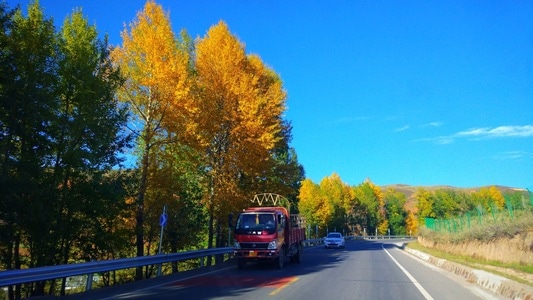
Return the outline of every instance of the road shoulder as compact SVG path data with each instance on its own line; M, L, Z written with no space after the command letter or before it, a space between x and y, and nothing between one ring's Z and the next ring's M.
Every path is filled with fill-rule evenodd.
M405 243L397 244L397 246L406 252L426 262L465 278L469 282L474 283L481 287L507 299L533 299L533 287L523 284L517 282L496 274L491 273L483 270L473 268L466 266L440 258L434 257L424 252L407 247Z

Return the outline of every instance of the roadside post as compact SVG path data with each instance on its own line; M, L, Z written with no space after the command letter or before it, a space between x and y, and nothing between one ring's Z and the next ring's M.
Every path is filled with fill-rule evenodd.
M166 226L167 222L167 216L166 209L166 205L164 205L163 209L163 213L161 214L159 224L161 228L160 234L160 238L159 245L158 254L161 254L162 250L162 242L164 227ZM162 266L160 263L158 266L158 271L157 276L161 276L162 270Z

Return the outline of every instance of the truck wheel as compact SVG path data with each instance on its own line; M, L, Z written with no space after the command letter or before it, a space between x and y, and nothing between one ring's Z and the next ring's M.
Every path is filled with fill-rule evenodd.
M285 255L283 246L280 250L279 255L275 261L276 266L278 269L282 269L284 265Z
M238 258L237 261L238 270L239 269L244 269L246 268L246 264L247 264L246 260L242 258Z
M289 258L292 263L299 263L301 262L301 258L303 253L303 247L301 244L297 246L297 250L295 254Z

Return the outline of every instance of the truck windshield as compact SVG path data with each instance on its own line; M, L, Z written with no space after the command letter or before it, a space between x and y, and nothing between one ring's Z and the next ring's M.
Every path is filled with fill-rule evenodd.
M276 230L275 214L269 213L244 213L239 216L237 221L236 228L235 227L236 232L258 231L260 230L263 231L265 230L272 234Z

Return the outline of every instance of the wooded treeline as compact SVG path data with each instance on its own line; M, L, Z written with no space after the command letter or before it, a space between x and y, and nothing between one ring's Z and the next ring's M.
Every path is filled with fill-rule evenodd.
M66 17L61 28L57 29L36 1L29 5L26 16L21 8L9 9L3 1L0 5L0 190L0 269L13 269L153 254L157 253L160 229L159 220L163 207L167 207L168 220L163 239L163 251L167 252L227 245L228 214L237 212L248 206L254 194L266 192L282 194L296 205L300 184L304 177L304 171L290 145L292 128L289 121L284 119L286 95L281 78L256 55L247 54L244 46L222 21L212 26L204 37L193 39L184 31L174 34L169 15L155 1L149 1L122 33L122 45L111 47L106 37L100 39L95 25L90 25L80 9ZM23 290L9 288L9 298L65 292L64 283L59 287L41 282ZM152 268L139 268L135 275L136 279L151 276ZM126 158L138 158L135 165L125 165Z
M304 179L300 192L299 209L310 227L311 236L323 237L330 231L342 232L346 235L384 235L390 233L396 235L403 235L416 232L416 221L414 212L409 212L406 208L407 197L391 188L384 191L368 179L356 186L350 186L342 181L338 174L334 173L332 175L323 179L317 184L308 179Z
M416 235L420 226L423 226L426 218L445 219L455 216L461 216L475 209L485 213L502 209L506 206L521 209L528 196L526 191L507 191L503 192L495 186L482 187L466 191L452 188L439 188L433 189L421 187L417 187L413 195L408 196L400 191L393 188L382 188L374 184L368 179L358 185L351 186L343 182L338 174L334 173L323 179L317 184L308 179L304 180L300 189L299 204L299 211L305 218L309 227L311 236L324 237L328 231L337 231L349 235Z

